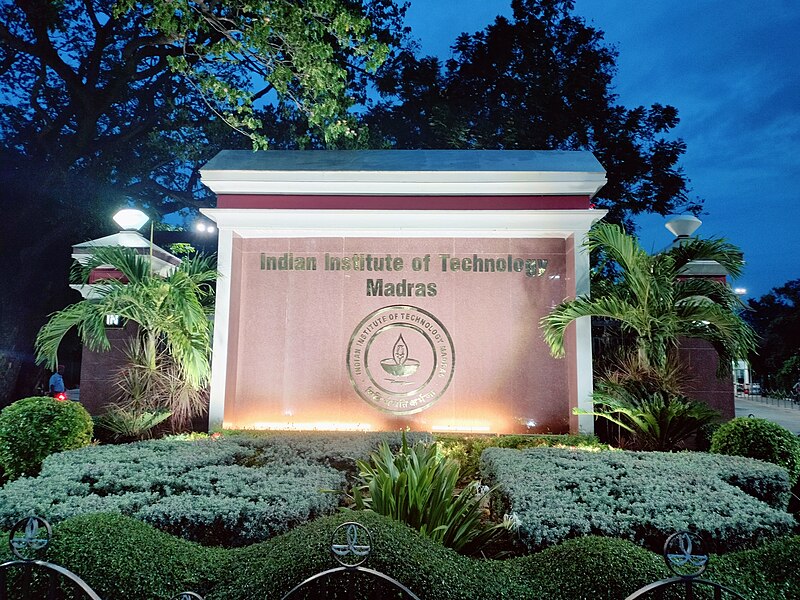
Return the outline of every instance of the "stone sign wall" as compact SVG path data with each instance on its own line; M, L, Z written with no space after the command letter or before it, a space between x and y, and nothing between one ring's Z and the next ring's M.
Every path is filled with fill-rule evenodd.
M376 430L404 426L431 431L569 431L570 408L577 402L568 383L568 361L552 359L538 327L538 319L574 289L574 271L567 257L571 239L468 239L330 238L235 239L233 245L231 306L237 309L231 316L224 423L231 427L280 428L322 428L333 425Z

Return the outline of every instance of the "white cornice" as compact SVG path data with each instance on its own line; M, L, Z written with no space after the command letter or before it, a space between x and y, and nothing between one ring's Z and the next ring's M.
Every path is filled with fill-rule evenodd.
M361 151L222 151L201 169L202 182L217 194L362 195L378 196L383 195L568 195L593 196L606 182L605 170L591 153L586 151L458 150L365 150Z
M536 195L593 196L607 181L604 173L528 173L506 172L478 173L450 172L380 172L358 173L358 179L354 179L354 173L321 171L305 173L295 172L203 171L202 182L218 195L249 194L272 195L359 195L382 196L429 196L443 195L464 196L487 195Z
M481 211L428 210L416 211L314 210L228 209L201 209L202 213L215 221L221 231L229 230L243 238L274 237L409 237L564 237L588 231L592 224L605 216L608 211L595 209L579 210Z

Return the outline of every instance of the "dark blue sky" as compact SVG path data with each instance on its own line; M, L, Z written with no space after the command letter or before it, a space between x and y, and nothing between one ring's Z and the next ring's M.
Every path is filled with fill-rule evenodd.
M648 105L657 102L678 107L681 122L674 132L686 141L688 149L681 164L691 181L692 195L705 199L705 213L699 235L725 237L745 250L746 272L735 284L747 288L749 297L757 297L792 279L800 278L800 101L800 3L796 0L677 0L576 0L575 12L606 34L606 41L619 49L616 91L625 106ZM510 16L510 1L488 0L412 0L407 20L424 53L448 58L450 46L459 33L481 30L499 14ZM661 217L646 217L639 220L641 240L648 250L658 250L672 241Z

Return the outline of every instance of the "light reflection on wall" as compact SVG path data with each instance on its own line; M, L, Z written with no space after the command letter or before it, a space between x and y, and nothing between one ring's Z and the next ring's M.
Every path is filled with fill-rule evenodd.
M270 422L259 421L245 424L226 422L223 425L224 429L242 429L288 431L373 431L373 426L368 423L355 423L328 421L306 422L282 422L278 421Z

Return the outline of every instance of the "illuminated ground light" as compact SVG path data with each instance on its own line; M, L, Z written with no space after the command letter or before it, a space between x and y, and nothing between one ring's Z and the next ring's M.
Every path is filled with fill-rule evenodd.
M355 423L328 421L319 421L317 422L256 422L242 427L242 429L268 430L285 431L373 431L372 425L368 423ZM239 428L231 423L224 423L224 428L229 429Z
M447 424L441 424L433 425L430 429L434 432L450 432L473 433L483 433L492 431L490 425L483 423L449 423Z

